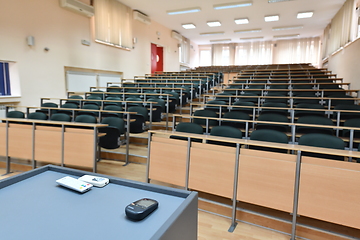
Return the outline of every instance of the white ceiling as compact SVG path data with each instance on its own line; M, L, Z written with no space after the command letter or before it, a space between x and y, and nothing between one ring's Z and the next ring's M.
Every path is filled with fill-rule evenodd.
M218 10L213 9L213 5L243 1L245 0L230 0L118 0L122 3L134 9L136 9L148 15L151 19L179 33L199 45L210 44L210 40L225 39L231 39L232 42L241 42L240 38L261 37L265 37L260 40L273 40L273 35L279 35L300 34L299 38L318 36L322 34L324 29L344 3L346 0L295 0L276 3L270 3L266 0L252 0L252 6ZM185 9L194 7L200 7L201 11L196 13L192 13L172 15L168 15L167 11L172 10ZM272 31L272 27L294 26L296 25L303 25L303 29ZM306 11L314 11L313 18L303 19L296 18L298 12L303 12ZM280 20L276 22L264 22L264 16L280 14ZM250 24L239 25L235 24L234 19L248 17ZM252 33L233 33L237 30L255 29L260 27L262 32ZM219 27L209 27L206 23L214 20L219 20L223 25ZM224 35L200 36L200 33L209 32L218 32L224 31ZM181 25L185 23L192 23L196 25L195 29L186 30Z

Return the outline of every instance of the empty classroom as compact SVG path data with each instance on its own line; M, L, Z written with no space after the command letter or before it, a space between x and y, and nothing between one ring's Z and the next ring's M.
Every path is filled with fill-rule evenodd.
M18 0L12 1L0 0L0 179L0 227L3 239L25 239L22 230L14 230L19 223L29 221L25 229L28 239L48 239L50 233L57 239L79 235L70 221L58 228L61 217L76 219L82 211L74 210L78 200L89 206L95 193L103 191L101 204L91 205L91 216L116 219L103 227L92 226L88 239L97 239L101 236L111 239L257 239L360 239L360 70L358 66L360 46L360 0L242 0L236 1L218 0L196 1L136 0ZM85 174L110 178L110 185L79 194L38 179L66 174L76 177ZM126 199L137 200L139 190L147 199L154 195L159 202L159 208L142 221L132 221L125 215ZM28 185L35 189L34 196L19 190ZM66 199L69 209L56 197L56 203L48 202L58 195ZM111 189L123 189L125 195L118 201L113 197L122 194ZM37 182L52 189L48 191L36 187ZM107 216L105 210L113 205L117 206ZM48 205L54 206L56 210L42 211ZM118 219L119 230L113 231ZM165 212L173 207L174 213ZM86 214L79 216L88 221Z

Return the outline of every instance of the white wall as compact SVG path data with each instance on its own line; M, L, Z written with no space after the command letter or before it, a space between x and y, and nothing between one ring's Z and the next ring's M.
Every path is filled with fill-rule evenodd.
M6 0L0 0L0 60L8 60L17 62L22 95L20 105L29 106L39 106L40 97L65 97L65 77L64 66L123 72L125 78L132 78L136 75L142 76L146 73L150 73L150 44L154 43L164 47L164 71L179 71L179 65L177 49L177 40L171 38L171 30L153 21L149 26L137 21L133 23L134 30L133 35L138 40L131 52L100 44L94 42L92 35L92 23L91 19L59 7L59 0L16 0L12 1ZM31 47L27 46L26 37L32 35L35 39L35 45ZM82 39L90 41L91 46L85 46L80 43ZM43 49L49 47L49 52Z
M323 67L326 67L334 73L337 74L337 77L343 78L344 82L348 82L351 83L351 89L360 90L360 67L359 63L360 43L360 38L339 52L329 58L328 64Z

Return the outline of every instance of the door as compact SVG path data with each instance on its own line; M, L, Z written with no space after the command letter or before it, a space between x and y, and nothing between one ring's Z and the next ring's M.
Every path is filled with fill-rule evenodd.
M163 47L158 46L155 44L151 43L151 73L153 73L156 71L163 71Z

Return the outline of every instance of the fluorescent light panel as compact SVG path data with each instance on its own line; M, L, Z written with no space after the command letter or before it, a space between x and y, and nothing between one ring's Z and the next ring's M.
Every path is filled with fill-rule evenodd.
M180 14L190 13L199 12L201 11L201 8L199 7L194 7L196 8L191 8L183 9L175 10L167 11L167 14L171 15Z
M214 27L221 26L221 23L218 21L211 21L207 22L207 25L210 27Z
M240 38L240 40L259 40L265 38L263 37L252 37L248 38Z
M292 0L268 0L268 3L274 3L281 2L290 1L294 1Z
M238 18L240 19L236 19L234 20L236 24L248 24L249 22L248 18Z
M218 35L224 34L224 32L207 32L205 33L200 33L201 36Z
M289 35L276 35L273 37L278 39L281 38L293 38L298 37L301 35L299 34L293 34Z
M275 31L287 30L296 29L302 29L303 27L303 25L299 25L297 26L289 26L277 27L273 27L272 30Z
M232 40L230 39L219 39L215 40L210 40L210 42L228 42Z
M193 24L191 23L190 23L186 24L182 24L182 27L186 29L193 29L197 27Z
M313 12L311 11L307 12L300 12L297 14L297 18L299 19L304 18L311 18L313 16Z
M249 33L260 32L263 30L261 29L249 29L245 30L239 30L233 32L235 33Z
M264 18L266 22L280 21L279 20L279 15L273 15L269 16L265 16L265 18Z
M252 5L252 1L245 1L241 2L238 2L222 4L213 5L213 8L217 10L222 9L234 8L241 7L251 6Z

